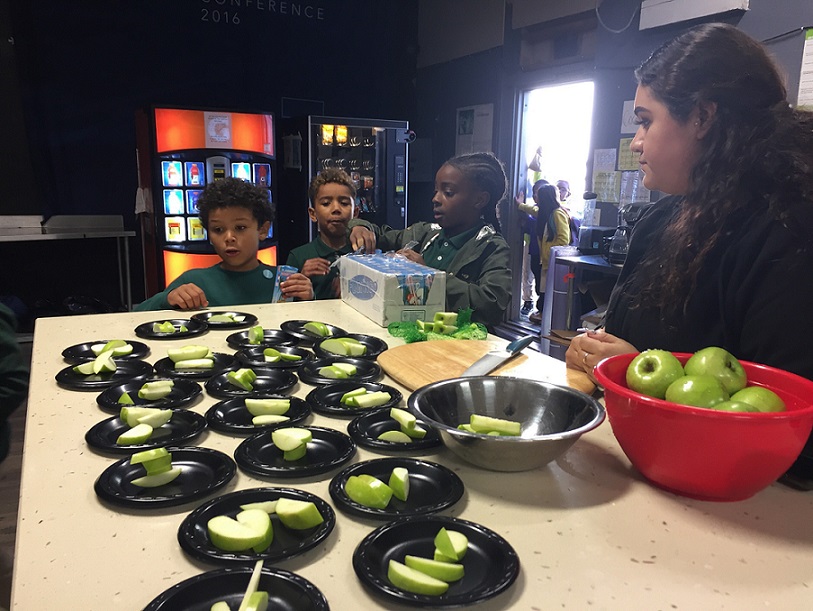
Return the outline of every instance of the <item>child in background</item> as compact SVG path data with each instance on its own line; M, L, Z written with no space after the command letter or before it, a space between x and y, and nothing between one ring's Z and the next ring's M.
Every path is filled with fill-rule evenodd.
M400 231L384 227L380 228L365 221L352 219L350 239L352 248L364 247L366 252L371 252L377 247L383 250L394 250L411 260L446 272L446 310L453 311L468 308L473 309L472 320L489 325L499 324L511 299L512 276L509 264L509 246L496 229L496 206L506 192L507 178L502 164L492 153L475 153L452 158L442 165L436 175L433 203L435 223L420 222ZM418 242L414 249L399 250L409 241Z
M330 299L340 297L340 289L337 266L331 269L330 265L341 256L352 252L348 238L348 223L356 214L355 199L356 191L355 186L349 176L341 169L327 169L314 178L309 187L309 199L311 204L307 211L311 221L317 223L319 235L309 243L293 249L288 256L287 265L297 268L312 281L315 299Z
M277 269L257 261L258 244L267 236L274 214L274 209L268 198L267 190L237 178L227 177L208 184L200 195L198 207L202 223L206 227L209 239L222 262L208 268L188 270L175 279L165 290L137 305L133 310L142 311L175 308L186 310L232 305L272 303ZM310 280L298 272L280 284L283 296L307 300L314 298Z

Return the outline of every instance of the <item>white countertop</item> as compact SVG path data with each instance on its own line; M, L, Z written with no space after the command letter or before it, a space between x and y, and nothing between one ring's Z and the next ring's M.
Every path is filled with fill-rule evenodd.
M628 463L606 423L580 439L562 458L546 467L523 473L497 473L474 468L444 449L417 457L450 466L466 485L462 500L442 513L482 524L504 537L519 554L521 575L508 591L476 607L484 611L503 609L805 609L813 607L813 496L775 484L749 500L732 503L701 502L676 496L649 485ZM95 405L96 393L59 389L53 376L67 365L60 356L64 347L99 339L137 339L133 330L139 323L178 317L178 313L143 312L38 319L35 329L11 609L29 611L51 608L83 610L140 609L174 583L221 566L190 560L177 543L178 524L204 499L177 507L147 511L116 508L98 501L92 483L115 458L95 453L85 443L84 434L96 423L110 416ZM352 517L337 508L337 526L323 544L302 555L273 565L300 574L318 587L334 609L408 609L373 598L354 575L351 558L359 541L383 522ZM257 315L264 328L275 328L290 319L323 320L352 332L378 335L394 347L402 342L339 301L235 307ZM239 470L233 481L212 496L259 486L283 486L307 490L333 505L328 490L329 479L339 470L303 481L256 479ZM207 345L216 351L231 352L224 338L233 331L212 331L189 340L145 341L153 350L146 360L152 363L166 356L168 347L192 343ZM243 438L207 431L193 443L231 454ZM536 353L541 377L564 381L563 363ZM314 415L309 423L345 431L349 420ZM205 397L191 409L202 414L218 399ZM354 462L384 456L359 447ZM293 393L303 398L313 387L300 382Z

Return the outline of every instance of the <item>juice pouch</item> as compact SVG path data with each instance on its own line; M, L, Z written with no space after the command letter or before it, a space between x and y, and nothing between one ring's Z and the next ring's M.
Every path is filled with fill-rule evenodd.
M278 265L277 270L273 295L271 303L286 302L294 301L294 297L283 297L280 284L289 278L293 274L299 271L297 268L285 265Z

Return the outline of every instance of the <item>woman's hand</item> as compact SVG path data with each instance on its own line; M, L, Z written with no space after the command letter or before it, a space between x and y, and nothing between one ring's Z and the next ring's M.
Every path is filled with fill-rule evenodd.
M362 225L357 225L351 229L349 238L351 246L354 251L363 247L365 253L375 253L376 245L376 237L373 231Z
M203 290L193 283L189 283L180 286L171 291L167 296L168 304L172 307L184 310L191 310L204 308L208 306L208 301Z
M301 273L295 273L290 276L284 281L280 283L281 292L285 298L293 297L302 300L312 300L314 297L314 292L310 279Z
M591 331L573 338L566 353L566 363L568 368L579 370L586 372L594 382L593 370L598 363L605 358L615 355L638 352L635 346L615 336L601 330L597 331Z

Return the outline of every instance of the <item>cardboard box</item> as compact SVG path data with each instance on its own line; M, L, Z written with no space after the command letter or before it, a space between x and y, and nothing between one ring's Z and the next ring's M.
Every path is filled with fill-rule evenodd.
M414 263L403 257L380 254L367 255L347 255L340 260L341 293L343 301L381 326L386 327L389 323L419 320L432 320L435 313L445 310L445 273L430 267Z

